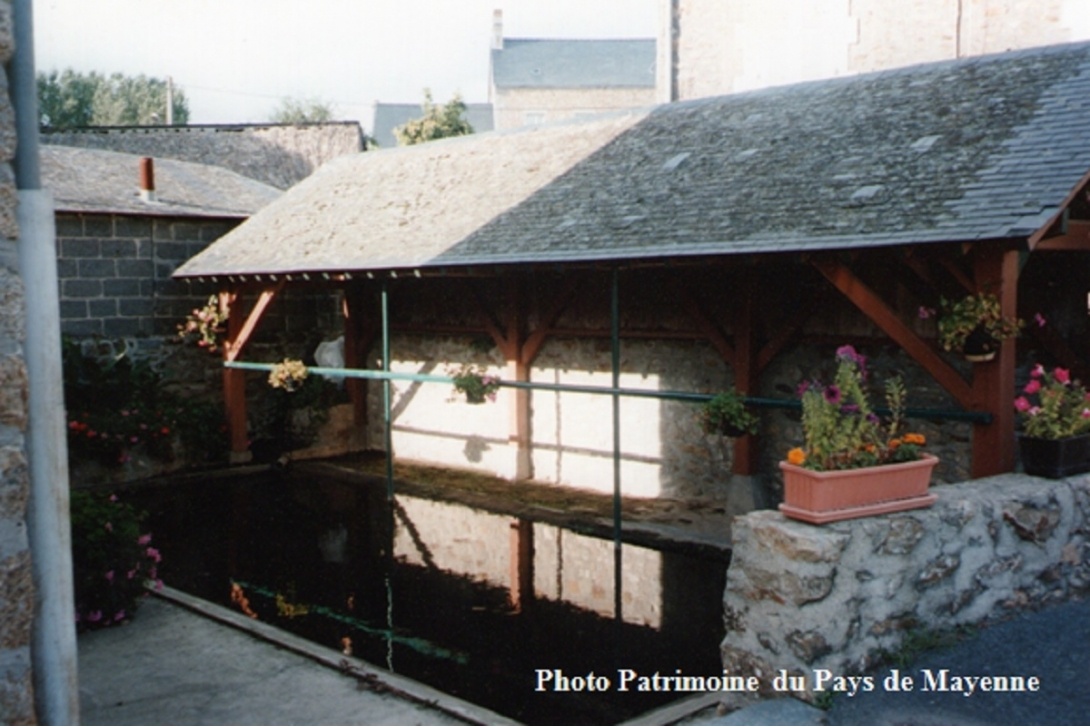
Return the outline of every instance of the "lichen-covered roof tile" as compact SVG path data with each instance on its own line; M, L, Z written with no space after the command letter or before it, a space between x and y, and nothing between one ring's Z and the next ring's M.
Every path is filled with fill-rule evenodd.
M212 275L311 270L347 271L405 267L452 266L496 262L563 262L826 249L1027 236L1035 219L1044 224L1090 169L1090 116L1080 108L1090 80L1090 44L1082 43L953 61L667 105L593 121L503 134L495 133L358 156L331 164L181 268L180 275Z

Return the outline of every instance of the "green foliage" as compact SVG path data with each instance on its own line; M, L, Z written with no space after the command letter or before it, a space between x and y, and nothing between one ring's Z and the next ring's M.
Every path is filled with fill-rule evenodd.
M146 583L153 580L161 588L156 570L161 556L151 544L151 533L141 533L142 515L113 495L78 490L71 492L70 507L76 617L79 629L99 628L123 622L131 617L145 593Z
M215 404L181 397L164 391L161 377L147 362L134 360L128 356L106 359L83 355L79 343L66 338L63 347L64 385L67 412L69 457L74 460L91 459L107 466L117 466L129 461L137 451L163 461L174 458L174 442L179 439L190 457L199 460L218 458L226 450L222 411Z
M333 120L334 115L331 105L318 99L303 99L283 98L279 104L270 114L270 121L274 123L293 124L327 122Z
M442 138L471 134L475 131L465 117L467 107L457 93L446 105L438 106L433 103L430 90L425 89L425 98L422 107L423 114L420 118L408 121L403 125L395 128L394 132L399 144L403 146L412 145Z
M1038 363L1031 371L1031 376L1021 395L1015 398L1014 407L1022 416L1024 433L1028 436L1043 439L1061 439L1090 432L1090 396L1080 382L1071 379L1069 370L1057 367L1052 372L1048 372Z
M313 442L320 428L329 419L329 408L341 400L343 393L337 385L320 376L306 376L297 380L291 391L280 386L269 389L256 408L255 415L256 427L254 453L259 460L274 459L280 454L304 447Z
M484 370L472 365L463 365L459 368L449 370L448 375L452 377L455 392L464 394L467 402L473 404L480 404L486 400L495 401L497 393L500 387L500 379L494 375L486 374Z
M39 109L42 125L56 130L92 126L152 125L166 122L167 81L142 75L133 77L115 73L108 76L96 72L84 73L68 69L61 72L39 73L37 79ZM188 102L183 91L176 87L173 92L173 122L182 126L188 122L189 115Z
M718 394L703 405L701 412L701 422L705 432L735 437L744 434L756 434L759 421L756 415L751 412L746 408L743 395L734 390Z
M1023 324L1020 320L1002 315L1000 302L996 296L988 293L978 293L953 302L943 299L942 303L943 313L938 322L939 342L945 350L965 353L967 344L978 344L981 353L994 351L998 343L1006 339L1017 335Z
M804 447L791 450L788 454L788 462L816 470L838 470L917 460L920 456L919 448L926 442L922 434L912 433L901 434L906 394L905 388L900 379L893 379L886 384L886 401L893 415L890 421L883 424L870 405L865 383L867 376L865 358L849 346L842 346L836 353L837 369L833 383L827 386L819 381L804 382L800 387L803 413Z

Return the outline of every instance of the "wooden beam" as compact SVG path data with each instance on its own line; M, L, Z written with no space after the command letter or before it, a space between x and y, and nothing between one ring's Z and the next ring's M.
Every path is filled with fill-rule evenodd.
M531 365L539 353L542 346L561 315L569 304L580 282L577 277L567 277L560 293L554 298L549 307L539 319L539 324L533 333L529 334L522 346L519 358L521 362L527 365Z
M821 309L821 295L816 295L811 301L810 305L803 306L791 312L787 319L776 327L776 334L769 339L756 355L755 366L758 373L764 370L782 350L798 333L814 312Z
M834 286L926 370L945 389L964 407L971 408L975 402L972 387L925 342L911 330L886 303L844 265L830 258L815 258L811 262Z
M973 424L971 476L977 478L1013 471L1015 463L1015 413L1012 403L1015 379L1016 339L1010 338L1002 342L994 361L973 365L972 408L987 411L994 416L990 424ZM1017 250L980 246L975 249L974 272L978 288L993 293L999 298L1002 315L1015 317L1017 310L1018 254Z
M235 361L252 334L268 306L285 285L283 280L270 287L262 290L253 308L245 321L240 323L238 329L234 335L229 332L224 351L225 361ZM232 295L231 320L236 320L235 306L238 301L237 295Z
M1069 220L1066 233L1049 238L1043 239L1034 246L1033 251L1090 251L1090 221L1078 220Z
M505 334L496 319L488 309L483 300L478 289L466 280L465 285L469 292L469 298L474 304L481 319L486 332L492 337L498 348L506 354L507 349L510 344Z
M681 282L675 279L672 284L687 313L696 324L700 333L717 351L725 362L733 368L735 367L735 349L728 341L726 337L707 313L701 302L695 295L692 290Z
M756 359L756 297L752 276L746 276L740 287L741 301L733 317L734 327L734 344L733 359L734 385L737 390L751 396L757 393L759 377ZM733 473L740 475L754 475L758 467L759 453L756 437L747 434L740 437L735 438L733 448Z
M229 441L229 460L232 464L247 463L252 457L249 448L249 443L245 388L245 370L223 367L223 378L225 416ZM229 352L240 335L244 323L242 315L237 306L238 294L234 291L220 291L219 296L220 309L227 312L227 339L223 348L224 361L230 361Z

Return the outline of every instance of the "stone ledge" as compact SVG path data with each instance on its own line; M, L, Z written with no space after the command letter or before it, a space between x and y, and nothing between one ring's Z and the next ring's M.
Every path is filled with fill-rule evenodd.
M896 650L909 629L940 629L979 622L1010 611L1060 600L1090 590L1090 474L1055 481L1011 474L932 488L938 499L933 508L814 526L791 520L774 510L757 511L735 519L733 526L734 548L724 600L727 633L721 647L725 667L735 674L758 674L766 684L781 668L801 675L822 667L841 674L860 672L875 665L882 650Z

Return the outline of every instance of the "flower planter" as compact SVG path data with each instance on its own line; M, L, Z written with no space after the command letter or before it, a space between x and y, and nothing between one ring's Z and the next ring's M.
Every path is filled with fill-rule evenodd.
M785 515L794 519L816 524L927 507L936 502L937 496L928 492L932 471L939 460L936 456L925 454L920 460L872 467L826 471L814 471L785 462L779 463L784 477L784 502L778 507Z
M1061 439L1043 439L1021 435L1019 439L1024 473L1052 479L1057 479L1084 472L1090 471L1090 433Z

